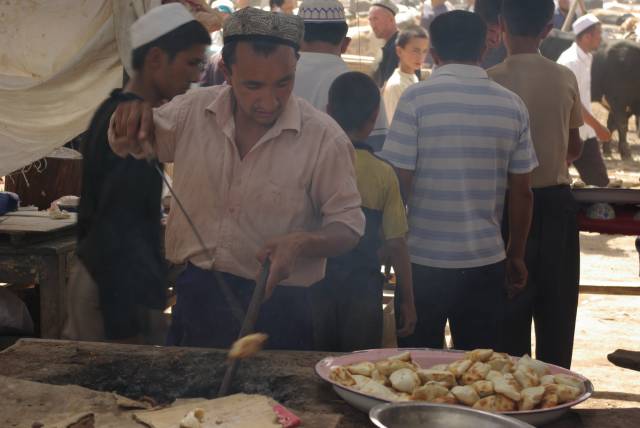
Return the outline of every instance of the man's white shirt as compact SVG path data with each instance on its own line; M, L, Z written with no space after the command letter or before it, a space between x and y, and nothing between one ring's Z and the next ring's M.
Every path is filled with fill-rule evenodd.
M298 60L293 93L297 96L306 100L319 110L325 113L328 102L328 95L330 87L336 78L340 75L350 71L345 61L340 57L332 54L305 52L301 52ZM381 102L379 113L374 130L372 132L367 142L375 151L380 150L383 144L387 133L388 123L384 107Z
M592 113L591 98L591 70L593 58L592 54L585 52L574 42L569 49L563 52L556 62L567 67L575 74L577 80L580 93L581 102L586 110ZM585 124L580 129L580 135L583 140L595 138L596 134L593 128Z

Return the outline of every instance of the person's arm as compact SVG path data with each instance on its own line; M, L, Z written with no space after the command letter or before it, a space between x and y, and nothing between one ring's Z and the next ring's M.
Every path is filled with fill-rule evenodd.
M353 146L342 131L334 140L325 141L319 154L311 180L309 195L313 203L317 207L322 218L322 227L318 230L296 231L268 241L258 253L257 257L261 264L268 258L271 262L271 269L267 284L266 296L268 298L276 286L290 276L299 257L322 258L338 256L354 248L364 233L365 219L361 207L361 200L357 185L354 166L355 154Z
M509 295L512 296L516 294L526 286L528 273L524 260L526 244L531 224L532 217L533 199L530 182L530 174L509 174L509 209L508 213L509 219L509 241L507 245L507 290Z
M386 245L389 251L392 265L396 275L396 285L400 293L401 298L400 307L400 323L397 333L399 337L405 337L410 335L414 332L417 321L417 317L414 300L412 272L407 242L405 237L386 240Z
M611 139L611 134L609 130L604 126L591 114L587 108L583 104L582 109L583 119L586 125L590 126L596 133L597 139L601 142L609 142Z
M569 139L567 155L567 162L570 163L574 162L577 159L579 159L582 153L583 146L583 142L580 136L579 129L577 128L572 128L569 132Z
M405 204L408 204L412 191L413 187L413 183L414 171L400 168L396 168L396 172L398 177L401 193Z

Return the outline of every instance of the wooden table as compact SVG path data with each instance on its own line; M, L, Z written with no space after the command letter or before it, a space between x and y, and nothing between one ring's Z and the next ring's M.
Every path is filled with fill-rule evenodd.
M22 340L0 354L0 376L58 385L74 384L101 391L113 391L131 398L149 396L162 402L169 402L178 397L215 397L225 370L226 350L185 348L42 340ZM241 364L231 391L268 395L294 411L304 422L306 427L346 428L371 426L367 416L351 407L338 397L333 390L314 373L314 364L329 354L316 352L282 351L264 351ZM594 397L546 428L607 428L640 426L640 408L620 409L610 408L606 396L599 397L597 391ZM32 403L23 401L22 405L26 410Z
M0 282L15 284L37 284L39 288L40 302L40 330L42 338L59 338L61 333L66 312L66 287L72 260L75 252L76 242L74 230L75 216L67 220L53 220L46 218L41 214L32 212L0 217Z

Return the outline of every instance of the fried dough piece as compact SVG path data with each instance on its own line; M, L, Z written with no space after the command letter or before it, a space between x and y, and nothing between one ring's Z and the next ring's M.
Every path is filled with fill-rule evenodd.
M516 402L521 400L521 395L519 391L519 385L515 379L505 377L508 375L506 375L501 378L496 379L492 380L495 392L503 395L507 397Z
M380 373L378 369L374 369L371 374L371 379L376 382L382 385L389 386L391 386L391 384L388 377Z
M415 371L417 370L415 366L411 363L399 360L383 360L375 363L376 368L382 375L389 376L395 371L405 368Z
M253 333L255 334L250 334L239 339L234 342L229 352L228 357L231 359L241 359L250 357L260 351L268 338L268 335L261 333Z
M388 357L387 359L391 361L397 361L412 362L412 360L411 355L409 351L408 351L392 356Z
M584 381L576 377L570 375L562 374L557 375L553 376L554 382L558 384L566 385L574 387L580 390L581 394L585 392L585 388Z
M504 373L512 371L514 364L511 359L502 359L499 358L495 359L490 359L487 363L491 368L493 370Z
M447 404L452 405L459 404L459 402L454 395L450 392L449 393L443 396L437 398L433 400L433 403L442 404Z
M446 370L420 369L417 373L423 383L426 383L430 381L435 381L448 388L452 388L452 387L457 385L455 377L450 371Z
M558 398L558 403L561 404L572 401L576 400L582 393L580 389L568 385L556 384L551 385L545 385L546 393L556 394Z
M397 394L389 388L376 382L370 382L365 385L359 390L361 393L371 395L375 397L383 400L392 401L401 401L402 397Z
M391 374L389 378L391 384L395 390L408 393L412 393L414 389L420 386L421 382L417 373L409 369L405 368L396 371Z
M459 402L468 406L472 406L481 399L475 389L471 386L466 386L457 386L452 388L451 392Z
M430 368L430 370L443 371L447 371L449 365L447 364L439 364Z
M482 398L483 398L494 394L494 390L493 383L490 381L486 380L482 380L482 381L475 382L472 386L476 391L481 399Z
M343 386L352 387L356 385L356 381L349 372L348 370L341 366L336 366L331 368L329 378L334 381Z
M536 372L532 368L528 367L521 366L512 374L515 378L522 387L524 389L539 386L540 382L539 378Z
M487 364L480 362L475 362L461 377L461 383L464 385L469 385L474 383L480 380L485 380L486 376L491 371L491 367Z
M414 390L411 396L411 400L421 401L434 402L437 398L446 396L449 392L449 390L441 385L435 382L428 382L428 383Z
M540 378L540 385L544 386L547 385L553 384L555 383L555 379L553 375L546 375Z
M346 366L346 368L351 374L356 375L360 375L370 377L373 370L375 370L375 366L373 363L366 361Z
M519 410L524 411L532 410L538 405L540 404L546 391L543 386L536 386L538 387L526 388L521 392L522 400L519 404Z
M545 409L554 407L558 406L559 402L559 400L557 394L553 393L547 393L549 392L545 393L541 402L541 409Z
M452 363L448 366L448 370L453 373L456 378L460 378L471 366L473 364L472 361L468 360L459 360Z
M352 378L354 379L356 383L354 386L354 388L359 390L364 387L367 383L372 382L372 379L368 377L362 375L352 374Z
M549 368L547 364L541 361L532 359L529 355L525 355L519 359L516 365L516 370L522 367L528 367L534 370L539 377L549 374Z
M476 349L466 353L466 358L474 362L487 362L491 358L494 353L493 349Z

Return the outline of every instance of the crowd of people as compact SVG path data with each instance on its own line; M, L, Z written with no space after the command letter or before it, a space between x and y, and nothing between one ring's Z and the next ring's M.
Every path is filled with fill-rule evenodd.
M590 113L588 72L590 53L599 46L600 23L590 14L573 22L577 42L556 63L540 56L539 45L554 26L554 0L475 0L468 10L444 10L431 17L427 30L417 25L399 31L394 20L398 8L392 0L374 1L368 16L374 34L385 41L381 63L372 77L349 69L341 57L350 43L343 4L336 0L303 0L295 16L285 10L286 2L271 1L272 12L250 7L234 10L233 3L218 0L226 16L221 41L205 74L206 84L186 92L200 77L212 38L178 2L156 7L131 27L134 74L123 90L115 90L96 112L83 144L84 174L79 216L78 257L71 284L66 337L75 339L145 342L162 318L167 284L166 259L183 268L175 283L176 300L166 344L228 348L237 336L261 267L270 262L266 293L256 329L269 334L269 348L344 351L382 346L383 264L392 266L396 275L395 304L398 344L408 347L444 347L447 321L456 349L490 348L516 355L531 353L531 324L535 321L537 357L549 363L570 367L578 297L579 251L576 204L571 195L569 165L574 162L593 172L601 142L609 137ZM172 205L163 240L158 207L162 188L159 163L173 163L173 188L181 203ZM428 52L435 66L426 80L421 70Z

